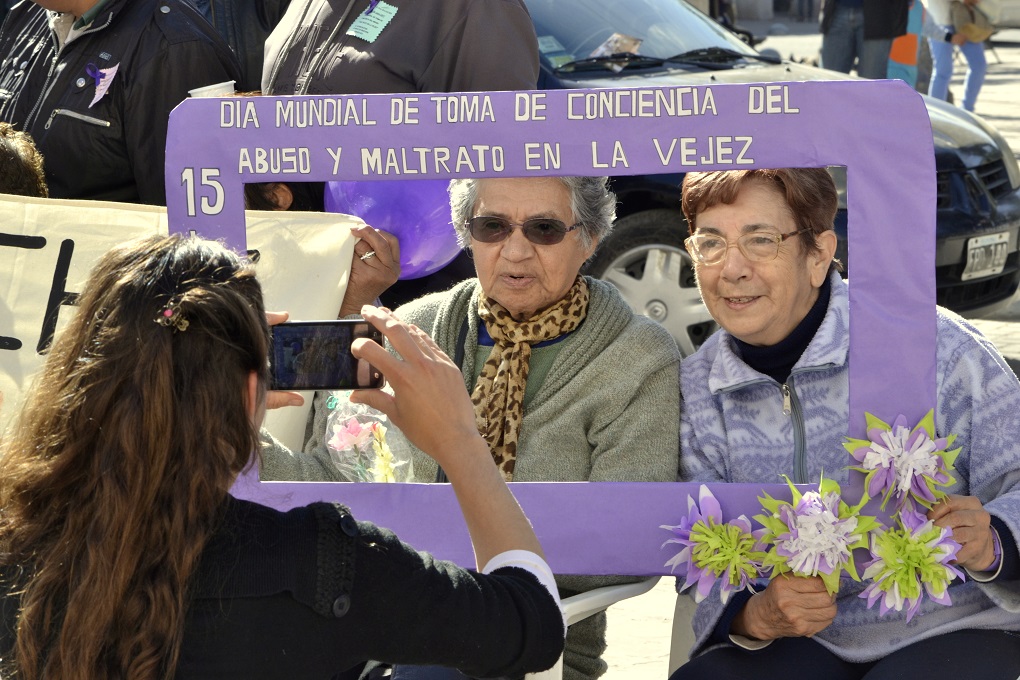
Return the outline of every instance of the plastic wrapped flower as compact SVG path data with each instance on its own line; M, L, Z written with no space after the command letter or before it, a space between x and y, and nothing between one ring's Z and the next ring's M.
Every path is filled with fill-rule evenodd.
M352 418L337 428L329 442L329 446L339 451L353 449L362 447L372 436L371 427L364 425L356 418Z
M405 465L406 461L396 462L393 454L385 439L386 427L376 421L370 425L372 440L372 447L375 453L375 463L369 471L374 482L396 482L396 471L399 466Z
M328 439L329 454L342 478L352 482L398 482L409 481L412 475L410 457L394 454L386 440L387 427L381 422L381 416L368 412L357 412L354 416L334 409L327 421L327 428L332 434Z
M873 559L867 563L863 576L873 582L858 596L867 599L868 609L879 601L882 616L891 610L899 612L906 609L908 622L919 609L923 594L927 593L932 600L943 605L952 605L947 587L954 578L964 579L964 574L952 563L961 546L953 540L951 529L935 526L911 501L899 511L896 527L872 532L870 549Z
M721 507L707 486L701 485L699 492L699 502L688 496L688 513L678 526L663 525L659 527L672 532L674 537L664 542L662 547L671 544L680 544L683 548L664 565L686 577L681 591L696 584L695 600L700 603L707 597L716 581L721 581L720 597L724 605L733 592L749 589L753 592L752 580L760 575L761 561L764 555L760 541L751 528L751 522L743 515L729 522L723 522Z
M860 581L852 556L854 548L868 548L868 533L880 525L874 517L859 514L867 499L852 507L841 500L839 484L822 477L818 490L802 493L786 478L793 496L790 502L776 500L767 494L759 500L767 513L754 518L766 528L761 540L770 546L763 560L763 567L771 568L771 578L790 572L800 576L820 576L829 594L838 593L840 576L845 572L855 581Z
M932 409L913 429L908 428L905 416L899 415L891 426L866 412L868 440L849 438L843 445L860 465L851 468L865 474L865 490L870 497L882 497L882 510L892 498L896 509L903 507L909 497L928 509L946 494L939 488L956 483L951 473L960 448L949 450L956 435L936 439L933 413Z

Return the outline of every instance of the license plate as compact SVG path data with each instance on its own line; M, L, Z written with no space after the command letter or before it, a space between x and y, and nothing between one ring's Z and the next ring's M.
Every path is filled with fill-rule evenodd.
M1000 233L970 238L967 242L967 263L961 278L964 281L998 274L1002 272L1008 255L1009 233Z

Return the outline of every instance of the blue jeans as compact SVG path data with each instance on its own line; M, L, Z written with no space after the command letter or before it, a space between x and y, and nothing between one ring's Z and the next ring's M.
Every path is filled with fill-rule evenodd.
M965 110L974 111L975 102L985 79L987 67L984 44L967 41L960 48L968 64L968 68L965 78L962 105ZM953 52L954 44L929 37L929 45L933 61L933 68L929 88L929 96L943 100L947 99L950 80L954 69ZM942 27L948 31L950 27Z
M849 73L857 60L857 74L862 77L872 79L883 79L887 77L890 50L892 45L892 39L864 39L864 29L863 12L860 8L850 8L837 4L833 18L828 30L823 36L821 52L821 67L845 73Z

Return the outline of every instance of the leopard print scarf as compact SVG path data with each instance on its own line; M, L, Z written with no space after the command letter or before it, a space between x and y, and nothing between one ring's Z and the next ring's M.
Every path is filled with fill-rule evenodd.
M559 302L526 321L516 322L505 308L495 301L483 295L479 299L478 312L495 344L484 366L471 398L475 408L476 423L479 431L488 443L494 459L506 481L512 481L519 433L523 415L523 400L528 375L532 345L570 332L577 328L586 316L589 299L589 288L583 277L579 276L573 286Z

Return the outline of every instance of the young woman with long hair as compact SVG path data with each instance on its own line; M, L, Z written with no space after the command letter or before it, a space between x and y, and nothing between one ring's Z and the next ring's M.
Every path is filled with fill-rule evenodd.
M269 336L260 287L250 266L215 242L172 235L123 244L100 260L80 295L78 312L57 339L14 427L0 443L0 675L21 680L165 679L174 677L355 678L366 659L442 663L478 674L519 674L553 665L562 648L563 628L549 573L529 524L493 468L457 368L417 329L403 325L385 311L365 307L365 317L385 333L401 358L361 341L355 350L386 372L396 396L358 393L439 459L456 487L482 573L472 573L415 552L384 530L354 520L343 506L322 503L282 514L227 495L232 481L252 460L264 411ZM433 616L434 625L420 626L423 616Z

